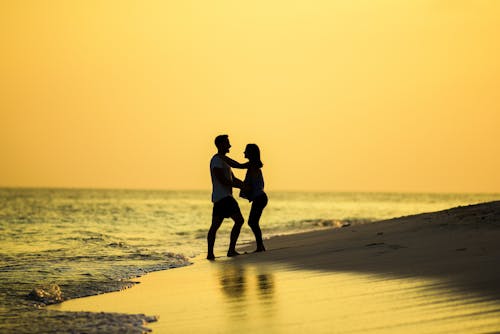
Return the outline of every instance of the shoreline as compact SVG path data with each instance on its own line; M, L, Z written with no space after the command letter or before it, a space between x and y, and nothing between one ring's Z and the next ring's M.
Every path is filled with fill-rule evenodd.
M48 308L52 310L160 314L160 322L148 324L156 333L166 332L165 323L173 332L227 326L237 317L240 328L260 330L264 328L277 333L289 330L297 330L300 326L276 314L276 299L292 299L291 305L279 305L291 316L296 310L290 306L299 299L307 299L310 294L321 296L331 294L305 282L301 276L306 276L310 282L328 286L333 281L347 292L364 285L383 291L388 287L398 290L398 299L401 304L409 303L418 316L413 315L410 320L400 316L400 320L426 331L444 329L465 332L472 329L500 330L500 305L500 288L496 283L500 278L500 270L496 264L500 262L500 202L496 201L386 220L363 225L352 226L274 237L266 240L267 252L229 258L221 257L212 263L203 259L203 254L194 259L194 265L170 270L151 273L140 278L141 284L125 291L68 301ZM333 328L326 315L320 311L321 307L335 307L337 293L325 298L314 298L308 301L313 312L297 313L298 317L303 317L307 328L326 332ZM175 305L184 305L188 310L194 307L193 301L204 297L205 293L212 294L207 300L208 305L217 299L214 309L195 308L189 316L178 312ZM390 321L386 322L375 321L370 328L358 329L385 332L391 332L404 326ZM233 309L231 305L241 306L249 311L274 315L271 319L261 315L250 322L241 316L239 307ZM439 309L443 320L429 319L427 300L438 298L429 305L448 305ZM359 305L377 310L389 306L369 298ZM356 322L345 322L340 331L355 330L359 327ZM426 300L416 296L408 298L408 290L430 295ZM175 295L174 290L183 288L185 281L193 282L187 291ZM216 318L198 325L189 317ZM358 299L357 292L344 297L351 304ZM228 315L216 313L216 308L226 308ZM253 250L252 244L237 248L249 251ZM418 303L427 305L422 309L417 307ZM468 306L460 304L459 300L466 301ZM278 285L284 292L277 293ZM214 274L212 278L206 278L207 274ZM449 303L455 299L455 306ZM454 322L447 321L454 316ZM395 287L406 286L403 290Z

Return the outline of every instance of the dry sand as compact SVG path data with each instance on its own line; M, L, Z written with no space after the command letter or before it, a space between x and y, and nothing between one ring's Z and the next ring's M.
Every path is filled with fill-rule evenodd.
M159 316L159 321L147 325L156 333L250 333L295 333L307 331L311 333L471 333L500 332L500 201L399 218L371 224L332 229L272 238L266 241L268 252L229 258L221 257L212 263L199 257L192 266L149 274L139 279L140 284L126 291L68 301L50 308L54 310L132 313L142 313Z

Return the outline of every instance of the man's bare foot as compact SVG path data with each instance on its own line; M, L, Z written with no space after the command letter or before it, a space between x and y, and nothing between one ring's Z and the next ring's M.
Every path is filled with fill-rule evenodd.
M242 255L236 251L228 251L227 256L228 257L232 257L240 255Z
M210 254L206 256L207 260L211 260L209 261L215 260L215 258L214 254Z

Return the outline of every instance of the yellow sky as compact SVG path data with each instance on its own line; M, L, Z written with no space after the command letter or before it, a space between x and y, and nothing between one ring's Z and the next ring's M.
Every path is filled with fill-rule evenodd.
M233 145L230 156L242 160L245 143L255 142L261 147L268 190L500 192L500 0L459 0L384 1L380 0L214 1L0 1L0 186L102 187L123 188L209 189L209 159L214 152L213 139L217 134L228 133Z

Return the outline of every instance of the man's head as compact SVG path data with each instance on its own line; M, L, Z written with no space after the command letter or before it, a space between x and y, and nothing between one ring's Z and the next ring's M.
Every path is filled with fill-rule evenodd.
M225 135L220 135L215 138L215 145L217 148L219 153L223 153L224 154L229 152L229 149L231 146L227 135L223 134Z

